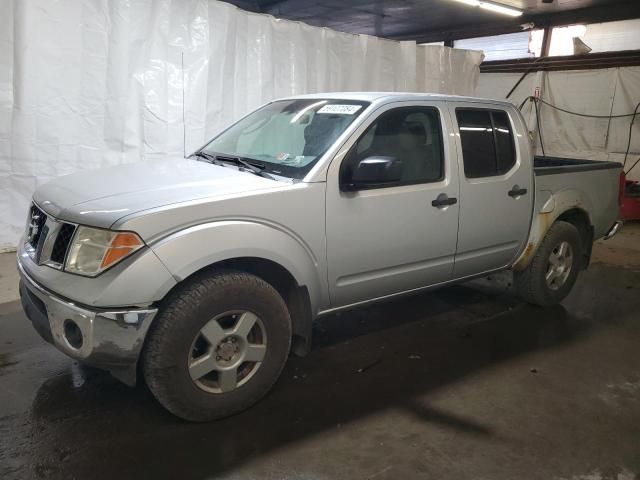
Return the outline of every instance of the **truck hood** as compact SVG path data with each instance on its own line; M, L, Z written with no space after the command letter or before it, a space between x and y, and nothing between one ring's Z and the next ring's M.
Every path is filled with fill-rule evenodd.
M282 187L284 183L238 170L233 166L218 166L193 159L175 158L151 161L145 161L88 171L60 177L39 187L34 194L34 200L46 211L57 218L71 222L105 228L109 228L117 220L127 215L149 209L192 200L221 197L253 191Z

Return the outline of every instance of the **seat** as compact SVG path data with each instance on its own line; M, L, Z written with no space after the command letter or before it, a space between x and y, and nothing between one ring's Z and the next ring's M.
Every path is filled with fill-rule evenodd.
M406 126L412 138L408 139L409 157L411 160L411 167L410 178L414 180L435 180L441 178L441 170L440 147L437 141L438 137L432 133L427 131L423 122L419 121L405 121Z
M436 140L437 136L433 134L429 135L421 116L421 120L408 120L406 113L404 115L394 114L382 118L376 127L375 134L370 146L354 157L353 165L364 158L371 156L385 156L397 158L403 162L401 182L412 183L439 179L441 175L440 154L440 147ZM347 166L352 169L352 164Z

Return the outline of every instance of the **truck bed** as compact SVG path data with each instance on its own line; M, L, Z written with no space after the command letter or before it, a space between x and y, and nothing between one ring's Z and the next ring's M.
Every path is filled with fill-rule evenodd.
M536 190L536 201L540 208L550 198L554 198L553 205L561 205L562 210L570 210L574 208L582 209L588 213L590 222L594 228L594 239L600 238L606 234L617 217L618 211L618 194L622 164L608 161L595 161L571 158L534 156L534 166Z
M534 156L534 171L536 176L557 174L581 172L596 170L617 169L621 169L623 165L617 162L605 161L597 161L562 157Z

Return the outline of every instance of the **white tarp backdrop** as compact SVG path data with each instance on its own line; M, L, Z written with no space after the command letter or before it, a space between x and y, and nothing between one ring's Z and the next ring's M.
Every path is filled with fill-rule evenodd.
M512 94L509 100L518 105L528 96L533 95L536 87L540 88L541 97L548 102L570 111L591 115L611 115L632 113L640 98L640 67L621 67L605 69L578 71L562 71L530 73ZM600 160L623 161L628 140L630 117L609 119L590 118L568 115L543 104L540 108L541 126L546 154ZM500 99L504 98L521 76L521 73L481 73L475 95ZM636 117L627 163L627 170L640 156L640 117ZM528 121L538 153L541 153L537 135L535 114L529 105L522 108ZM632 179L640 179L640 163L627 176Z
M186 151L195 149L228 123L269 100L282 96L323 91L379 90L384 91L427 91L470 95L475 91L482 53L352 35L262 15L248 13L227 4L210 0L0 0L0 250L15 245L23 230L28 202L36 186L54 177L80 170L133 161L183 151L183 104L186 115Z

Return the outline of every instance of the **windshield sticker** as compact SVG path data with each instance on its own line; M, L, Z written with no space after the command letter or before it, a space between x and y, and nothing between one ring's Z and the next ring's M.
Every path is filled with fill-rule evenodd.
M337 114L352 115L362 108L362 105L335 104L330 104L322 107L315 113L320 114Z

